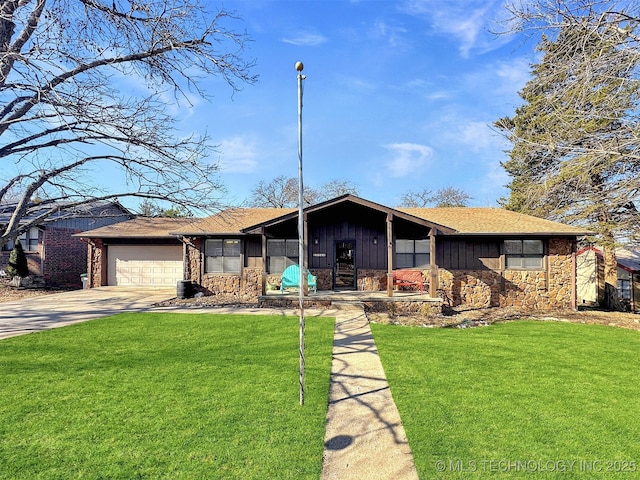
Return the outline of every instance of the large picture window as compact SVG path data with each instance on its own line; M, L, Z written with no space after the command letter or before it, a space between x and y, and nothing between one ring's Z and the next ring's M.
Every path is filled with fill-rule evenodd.
M423 240L396 239L395 268L430 268L430 243L429 239Z
M207 239L205 246L205 271L208 273L240 273L241 246L241 240L237 239Z
M542 240L504 240L504 250L507 269L542 269L544 253Z
M299 241L296 239L267 239L267 257L268 273L282 273L288 266L299 263Z

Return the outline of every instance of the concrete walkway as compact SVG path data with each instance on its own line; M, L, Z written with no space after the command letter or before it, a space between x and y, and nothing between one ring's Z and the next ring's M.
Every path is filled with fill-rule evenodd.
M325 438L322 480L377 479L418 479L411 452L397 408L393 400L363 308L350 307L338 310L336 317L330 389Z

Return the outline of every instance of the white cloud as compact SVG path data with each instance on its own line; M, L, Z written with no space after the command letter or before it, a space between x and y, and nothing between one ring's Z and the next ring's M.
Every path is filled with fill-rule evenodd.
M286 37L282 38L283 42L299 46L317 46L327 42L327 38L321 34L305 33L300 33L295 36L291 37Z
M471 51L475 50L484 53L499 47L510 40L508 36L498 37L488 31L488 26L495 22L503 7L500 0L472 0L458 1L426 0L407 0L401 8L405 13L426 19L435 34L446 37L453 37L458 41L460 56L468 57Z
M444 91L436 91L425 96L429 100L439 100L452 98L453 96L450 92Z
M386 22L382 21L376 21L372 27L372 33L374 37L385 39L389 45L396 48L405 46L406 42L402 36L408 32L404 27L393 26Z
M409 175L426 164L428 160L433 154L433 149L425 145L410 143L393 143L384 146L391 152L392 158L386 164L389 174L393 177L403 177Z
M472 150L478 152L476 151L486 150L490 148L494 148L496 143L496 137L499 135L491 129L486 122L477 122L470 122L462 126L462 130L459 139L460 142L471 146Z
M235 136L223 140L220 144L217 149L220 153L219 160L220 168L222 172L231 173L251 173L255 171L257 166L257 148L254 141L243 136Z

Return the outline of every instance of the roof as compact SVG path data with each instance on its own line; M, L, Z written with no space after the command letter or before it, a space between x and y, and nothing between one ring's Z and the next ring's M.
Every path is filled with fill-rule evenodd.
M615 249L616 260L619 267L629 272L640 272L640 251L636 250L632 250L624 247L620 247ZM603 252L600 248L592 246L582 248L576 255L580 255L587 251L594 251L596 255L602 258L603 256Z
M140 217L127 221L121 222L114 224L87 231L74 235L88 238L173 238L172 232L196 221L196 219L190 218L171 218L149 217Z
M174 232L181 235L235 234L237 234L246 228L266 222L298 211L293 208L232 208L219 213L192 223Z
M402 218L408 221L435 229L445 233L456 233L453 229L441 224L403 212L398 209L391 208L350 194L345 194L329 200L313 205L304 208L305 214L311 215L316 212L325 210L332 207L341 206L346 203L356 205L382 213L387 214L391 214L398 218ZM245 233L255 233L263 226L267 227L297 218L298 214L298 209L272 209L279 210L283 214L270 218L266 218L260 223L249 225L243 229Z
M65 219L76 218L95 218L109 216L117 216L126 215L132 217L131 212L116 201L101 200L97 200L69 207L69 204L62 202L53 202L31 203L28 208L26 215L22 218L22 222L29 221L44 213L49 210L55 210L50 214L40 223L51 223ZM0 204L0 224L9 222L17 205L17 202Z
M345 195L324 203L305 208L305 212L312 212L345 202L351 202L377 210L391 213L412 222L434 227L445 234L460 235L555 235L580 236L589 234L585 229L498 208L474 208L470 207L448 208L390 208L349 195ZM254 233L262 226L268 226L297 217L298 210L294 208L232 208L205 218L174 219L166 218L141 218L96 229L79 234L84 237L105 238L128 237L137 238L168 237L172 235L197 236Z
M619 265L626 270L632 272L640 271L640 251L635 251L624 248L617 248L616 251L616 258Z
M480 235L499 234L552 235L558 235L581 236L589 233L586 229L567 225L561 223L503 209L497 208L451 207L449 208L397 208L397 210L452 228L460 234L476 234Z

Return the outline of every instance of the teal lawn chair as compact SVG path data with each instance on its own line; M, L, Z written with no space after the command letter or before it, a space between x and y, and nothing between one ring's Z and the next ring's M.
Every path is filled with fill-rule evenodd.
M281 282L280 293L283 294L286 288L299 288L300 278L300 269L299 265L295 264L286 268L282 275ZM317 292L316 277L309 272L307 280L309 291Z

